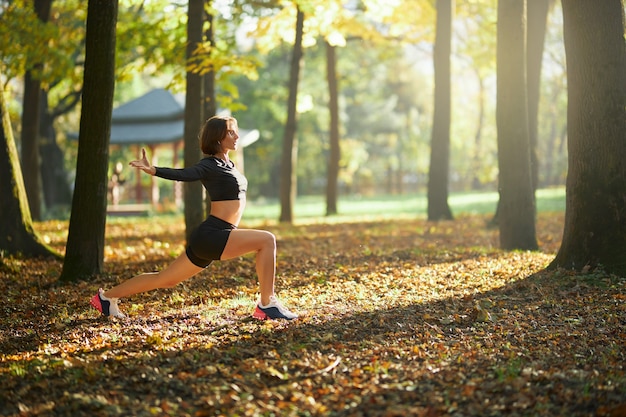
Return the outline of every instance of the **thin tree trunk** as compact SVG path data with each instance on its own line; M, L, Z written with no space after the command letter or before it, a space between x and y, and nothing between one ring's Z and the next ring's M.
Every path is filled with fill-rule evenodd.
M203 100L204 104L203 109L203 114L201 118L201 122L217 114L218 109L216 99L216 73L212 66L211 68L203 77ZM206 19L208 26L205 34L206 40L211 46L215 46L214 16L210 13L205 13ZM210 213L211 207L211 201L210 196L207 192L205 196L206 202L206 214ZM205 0L205 10L212 10L212 0ZM243 147L241 151L243 155Z
M203 111L202 100L202 78L200 74L187 71L186 78L186 89L184 135L184 163L186 167L196 164L201 156L200 146L198 140L198 135L202 122ZM184 197L184 210L187 241L194 228L198 226L204 219L203 188L199 181L187 182L183 183ZM187 45L187 51L186 55L188 60L192 57L198 43L202 42L202 27L204 19L204 0L189 0L188 8Z
M56 132L53 125L54 120L52 115L48 109L48 92L41 90L39 136L40 137L39 150L39 155L46 155L41 160L41 172L46 174L42 176L42 186L45 205L47 210L53 210L58 207L68 210L71 204L72 196L66 170L64 166L64 156L62 151L57 142Z
M435 83L435 91L434 118L432 132L428 187L427 195L428 203L428 220L434 221L453 218L448 202L450 136L451 110L451 76L450 63L452 28L453 0L437 0L437 12L436 37L434 51Z
M485 110L485 97L486 93L483 78L478 69L476 69L477 79L478 77L479 89L478 98L479 102L478 104L479 108L478 121L474 137L474 151L472 165L472 189L476 190L480 188L481 184L478 174L482 163L481 155L482 153L481 147Z
M22 129L21 137L22 149L22 166L26 167L24 174L24 181L31 213L33 220L42 220L42 197L40 158L38 142L38 132L40 113L40 85L39 74L43 68L43 62L30 62L30 68L25 72L24 83L24 96L21 125ZM34 10L40 22L48 22L52 0L34 0Z
M532 179L534 192L538 189L539 175L538 146L538 113L540 98L540 93L542 62L548 13L551 0L530 0L527 4L527 20L528 24L527 37L527 86L529 133L529 137Z
M281 205L280 222L284 222L289 223L293 222L293 207L297 193L297 160L298 142L296 137L297 123L297 99L299 79L302 57L303 53L302 44L304 20L304 14L298 7L295 31L296 32L295 41L293 48L290 70L288 105L287 112L287 120L284 133L281 166L281 180L280 195Z
M336 48L326 41L327 75L329 94L329 101L330 123L329 129L330 135L330 152L328 164L327 183L327 204L326 215L332 215L337 214L338 188L338 181L340 157L339 118L338 95L338 83L336 71Z
M38 144L39 109L40 89L40 83L38 79L34 78L33 71L27 70L24 77L24 96L21 123L22 128L21 137L22 144L21 149L22 156L21 161L22 165L25 169L24 174L24 182L31 214L33 219L37 221L42 219L41 208L41 179L40 158Z
M497 220L499 227L501 248L508 249L534 250L538 247L535 228L535 205L531 171L526 92L526 11L525 0L499 0L498 5L497 40L497 109L496 113L499 169L499 190L500 196L497 212Z
M108 184L109 147L115 79L115 47L118 0L88 0L85 66L84 72L82 109L81 113L76 175L65 260L60 278L63 281L73 281L90 277L101 272L104 260L104 246Z

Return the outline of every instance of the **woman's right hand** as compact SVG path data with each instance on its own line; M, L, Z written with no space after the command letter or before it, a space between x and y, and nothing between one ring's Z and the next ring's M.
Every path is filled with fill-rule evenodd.
M142 155L141 159L131 161L129 164L132 167L140 169L145 172L151 175L155 175L156 171L156 168L150 164L151 163L147 160L145 148L142 148L141 153L142 151Z

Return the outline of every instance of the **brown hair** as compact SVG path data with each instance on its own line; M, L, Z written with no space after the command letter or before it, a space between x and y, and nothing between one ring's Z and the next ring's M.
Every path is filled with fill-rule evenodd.
M228 121L237 121L233 116L214 116L208 119L207 119L202 128L199 135L200 147L203 153L207 155L214 155L220 153L222 150L220 142L227 134L228 130Z

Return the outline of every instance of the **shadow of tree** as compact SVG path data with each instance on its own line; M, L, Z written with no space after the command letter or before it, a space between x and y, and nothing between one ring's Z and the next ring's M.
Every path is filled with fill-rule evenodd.
M626 393L624 335L626 331L626 311L623 298L624 279L602 276L580 277L539 273L487 292L372 310L325 314L323 308L311 309L304 319L292 322L265 323L235 316L214 324L195 312L170 313L118 323L121 340L111 342L111 347L52 353L46 365L36 360L25 364L25 374L11 376L11 389L4 393L3 414L17 413L17 402L30 400L43 405L54 401L53 414L83 414L85 405L93 412L119 416L130 411L175 414L173 404L201 415L234 415L253 410L269 414L280 411L284 415L593 415L623 403ZM62 339L110 332L111 320L70 320L63 329L53 329ZM492 318L482 321L477 314L477 307L488 311ZM174 328L174 336L165 336L165 330Z

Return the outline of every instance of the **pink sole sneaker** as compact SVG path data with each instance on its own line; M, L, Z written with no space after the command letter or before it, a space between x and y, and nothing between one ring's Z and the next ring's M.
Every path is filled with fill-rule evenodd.
M262 307L259 301L256 306L255 310L252 316L257 319L261 320L274 319L283 319L290 320L298 318L298 315L292 312L284 306L277 300L275 296L270 296L270 302L266 307Z

